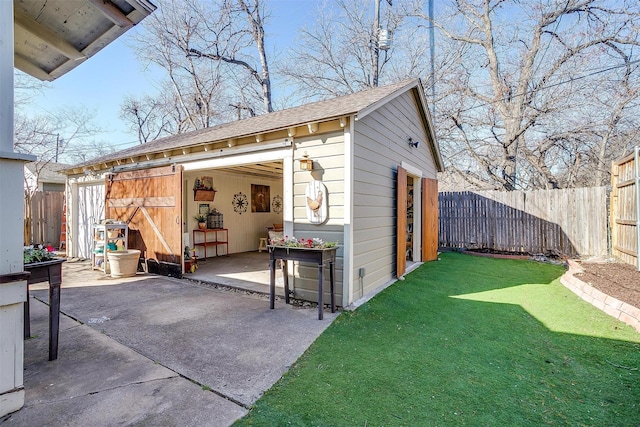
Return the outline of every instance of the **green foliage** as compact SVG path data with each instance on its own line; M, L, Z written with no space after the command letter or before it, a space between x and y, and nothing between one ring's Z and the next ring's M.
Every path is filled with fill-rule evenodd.
M46 261L51 260L55 258L55 253L47 251L47 248L41 247L36 247L30 246L24 248L23 260L24 264L29 264L33 263Z
M207 222L207 216L206 216L202 214L199 214L194 216L194 219L199 223Z
M288 247L297 248L306 248L325 249L332 248L337 246L337 242L326 242L319 238L306 239L302 238L301 239L297 239L293 237L284 236L283 238L273 238L270 240L270 244L276 246Z
M285 376L255 404L248 416L238 421L236 425L348 426L481 425L636 425L640 411L640 334L581 300L559 283L562 267L526 261L489 259L445 252L440 261L425 264L354 312L344 312L316 341Z

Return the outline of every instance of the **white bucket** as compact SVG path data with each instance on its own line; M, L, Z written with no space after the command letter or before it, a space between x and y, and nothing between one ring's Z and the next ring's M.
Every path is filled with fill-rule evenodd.
M132 277L136 275L139 260L141 252L140 250L132 249L116 251L107 252L107 255L110 267L110 274L112 278Z

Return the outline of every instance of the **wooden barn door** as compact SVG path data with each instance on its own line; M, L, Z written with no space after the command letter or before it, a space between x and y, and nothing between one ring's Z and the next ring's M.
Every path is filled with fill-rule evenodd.
M397 217L396 232L397 239L396 250L396 275L399 279L406 272L406 240L407 236L406 232L407 222L407 171L398 165L397 172L397 185L396 190L397 206L396 219Z
M421 240L422 246L422 261L432 261L437 259L438 239L438 192L436 179L422 178L422 236Z
M182 272L182 166L168 166L137 171L120 172L107 177L105 185L106 211L106 218L126 221L129 226L129 248L141 250L144 258L148 261L157 261L147 263L150 271L162 274L175 275Z

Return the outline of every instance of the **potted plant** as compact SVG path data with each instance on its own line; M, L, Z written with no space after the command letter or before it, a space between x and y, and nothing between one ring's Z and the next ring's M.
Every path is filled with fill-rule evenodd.
M206 216L202 214L197 214L199 215L194 216L194 218L198 223L199 229L206 229L207 218Z
M49 251L48 248L42 246L42 245L35 246L25 246L24 249L23 260L24 264L32 264L52 260L56 258L56 254L52 251Z

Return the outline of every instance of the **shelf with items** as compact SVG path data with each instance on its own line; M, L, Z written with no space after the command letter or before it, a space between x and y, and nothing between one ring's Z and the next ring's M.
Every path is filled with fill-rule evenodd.
M414 205L413 190L414 192L413 179L410 177L408 177L407 195L406 208L406 249L405 256L408 261L413 261L414 237L413 229L414 225L413 213L414 215Z
M97 269L107 273L108 271L108 260L107 253L111 251L122 250L128 249L128 226L124 223L111 223L107 224L93 224L92 252L91 253L92 269Z
M219 229L193 229L193 244L194 248L202 247L204 252L203 258L207 259L207 248L213 246L215 249L216 256L220 256L219 248L224 245L224 252L222 255L228 255L228 229L221 228Z

